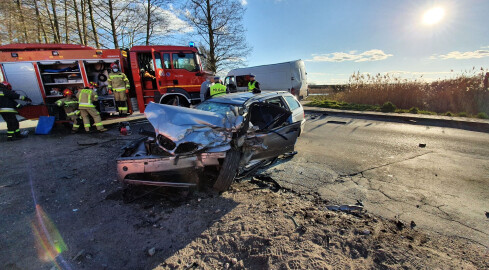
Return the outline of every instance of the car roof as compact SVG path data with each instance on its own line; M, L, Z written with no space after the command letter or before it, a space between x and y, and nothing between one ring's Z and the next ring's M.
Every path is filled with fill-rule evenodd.
M244 105L245 103L258 102L271 97L278 96L282 96L289 93L285 91L268 91L256 94L249 92L232 93L213 98L212 97L211 102L215 102L220 103L236 105Z

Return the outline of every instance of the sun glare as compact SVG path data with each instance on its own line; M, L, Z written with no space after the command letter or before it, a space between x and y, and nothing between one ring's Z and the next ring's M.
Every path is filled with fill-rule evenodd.
M435 7L426 11L423 16L423 23L426 25L433 25L439 23L443 18L445 14L445 10L443 8L439 7Z

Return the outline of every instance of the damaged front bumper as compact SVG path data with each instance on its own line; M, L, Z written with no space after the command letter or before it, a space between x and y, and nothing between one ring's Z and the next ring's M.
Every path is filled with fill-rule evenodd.
M182 170L183 169L196 169L203 168L207 166L217 166L221 163L218 162L226 157L226 152L215 152L213 153L203 153L184 156L174 156L162 157L152 156L130 157L121 157L117 159L117 164L118 180L127 184L160 186L179 187L189 187L197 185L193 183L169 182L140 179L135 179L137 176L145 174Z

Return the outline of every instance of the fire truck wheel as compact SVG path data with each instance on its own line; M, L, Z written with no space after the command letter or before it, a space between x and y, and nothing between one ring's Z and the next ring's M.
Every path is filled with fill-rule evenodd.
M161 103L164 103L162 104L172 105L176 106L189 107L189 105L187 101L183 98L181 98L177 95L170 97Z

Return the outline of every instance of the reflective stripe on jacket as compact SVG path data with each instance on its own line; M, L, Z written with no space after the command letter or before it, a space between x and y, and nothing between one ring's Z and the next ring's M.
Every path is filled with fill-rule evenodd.
M21 105L14 100L23 100L26 98L23 96L21 96L15 92L2 87L1 89L0 87L0 112L4 112L17 113L16 109Z
M108 88L109 90L120 91L125 91L125 90L130 88L129 80L125 74L121 72L116 72L118 73L110 73L108 79Z
M226 87L218 82L210 87L210 97L215 97L220 96L226 94Z
M79 103L79 108L83 108L84 107L86 108L95 107L95 105L93 105L93 102L98 100L98 97L96 93L91 89L86 89L86 88L78 91L77 96Z
M12 108L0 108L0 113L17 113L17 110L16 110Z

